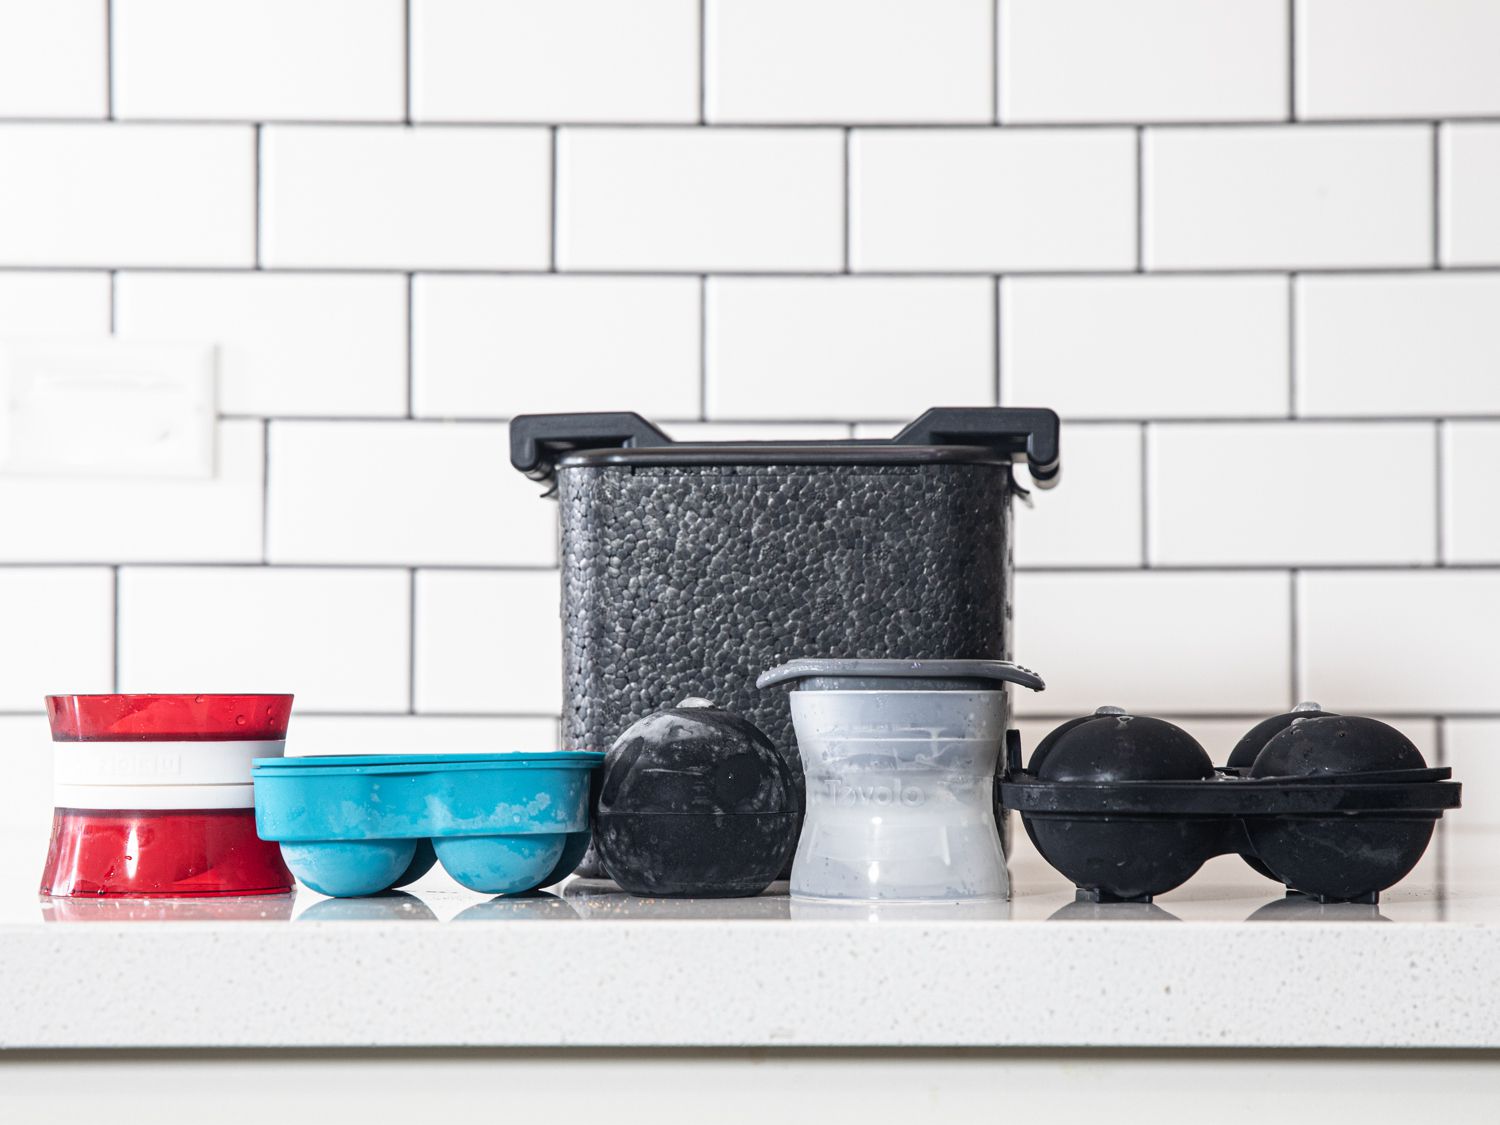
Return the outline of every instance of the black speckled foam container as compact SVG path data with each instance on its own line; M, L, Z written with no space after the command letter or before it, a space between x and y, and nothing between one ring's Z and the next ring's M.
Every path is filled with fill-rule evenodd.
M801 777L786 692L755 689L760 672L801 656L998 659L1009 656L1011 456L992 447L858 443L676 446L660 434L662 446L567 451L555 459L555 478L561 507L564 677L563 743L566 747L607 749L631 723L694 695L749 718L786 755L800 789ZM1055 456L1057 419L1050 412L993 410L966 413L1046 415ZM597 873L590 856L579 872Z

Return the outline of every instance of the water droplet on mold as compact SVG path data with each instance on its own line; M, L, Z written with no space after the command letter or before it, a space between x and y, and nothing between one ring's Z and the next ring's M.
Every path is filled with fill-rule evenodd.
M235 720L237 725L245 725L247 721L246 717L243 715L238 715Z

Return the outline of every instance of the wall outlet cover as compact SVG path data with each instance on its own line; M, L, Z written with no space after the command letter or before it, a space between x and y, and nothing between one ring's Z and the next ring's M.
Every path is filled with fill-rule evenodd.
M17 340L0 342L0 473L17 475L208 478L215 472L216 403L215 398L216 349L210 344L149 343L102 338L93 340Z

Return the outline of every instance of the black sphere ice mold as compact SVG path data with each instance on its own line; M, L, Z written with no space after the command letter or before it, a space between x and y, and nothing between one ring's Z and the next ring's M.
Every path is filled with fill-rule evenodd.
M758 895L777 877L795 845L799 808L792 773L768 737L745 718L696 698L638 720L622 734L606 756L596 809L595 844L606 873L628 893L647 896L734 897Z
M1460 806L1460 787L1446 767L1430 768L1418 749L1398 730L1372 718L1333 715L1310 703L1258 724L1239 742L1225 767L1216 768L1198 742L1171 722L1110 708L1063 723L1040 742L1025 770L1017 750L1010 753L999 787L1002 805L1017 810L1043 858L1074 882L1081 900L1145 902L1184 883L1212 855L1238 853L1258 872L1320 902L1377 902L1379 893L1402 879L1420 861L1442 811Z

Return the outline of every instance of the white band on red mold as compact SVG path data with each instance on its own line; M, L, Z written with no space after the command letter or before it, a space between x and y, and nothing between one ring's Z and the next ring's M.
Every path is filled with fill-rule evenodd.
M253 783L212 785L204 784L102 785L54 784L54 807L93 810L182 810L249 809L254 807Z
M250 789L252 760L259 758L284 756L285 740L255 740L251 741L95 741L54 743L54 780L59 789L77 790L112 789L140 791L162 788L178 790L178 799L217 800L217 794L192 794L188 790ZM251 807L254 798L235 804L119 804L71 804L63 807L96 808L186 808Z

